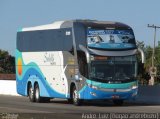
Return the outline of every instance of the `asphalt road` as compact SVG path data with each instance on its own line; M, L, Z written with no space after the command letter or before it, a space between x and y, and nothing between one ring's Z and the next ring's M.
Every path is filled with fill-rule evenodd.
M58 99L54 99L50 101L52 102L46 103L31 103L27 97L15 96L8 96L0 95L0 119L3 118L3 119L8 117L14 117L14 119L55 119L53 118L59 119L57 118L61 119L65 118L68 119L81 118L79 119L86 118L91 118L91 119L95 118L102 119L101 115L102 116L106 116L105 119L110 119L112 118L107 118L107 114L124 113L122 114L129 113L159 113L160 111L160 105L158 104L150 104L139 102L125 102L123 106L117 106L113 105L113 103L109 101L105 102L86 102L81 106L75 106L71 104L68 104L66 100Z

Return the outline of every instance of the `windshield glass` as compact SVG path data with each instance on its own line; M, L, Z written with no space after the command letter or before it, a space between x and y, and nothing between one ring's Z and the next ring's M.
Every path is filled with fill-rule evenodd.
M97 60L95 60L91 61L91 68L90 77L98 80L127 80L132 79L136 77L136 57L134 56L126 56L124 57L106 57L105 59L100 58Z
M112 29L106 30L88 29L87 36L88 47L92 48L105 49L115 49L113 50L118 49L134 48L136 47L135 42L135 40L133 32L131 29L125 30L113 30L115 29L111 30Z

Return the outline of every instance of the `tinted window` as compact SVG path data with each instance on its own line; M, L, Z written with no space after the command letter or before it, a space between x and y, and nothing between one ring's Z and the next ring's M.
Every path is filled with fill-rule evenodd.
M71 28L65 28L61 29L57 29L47 30L31 31L19 32L17 34L17 49L24 52L39 51L71 51L72 47L73 47L72 36Z
M99 30L95 29L88 29L87 33L87 37L88 47L98 49L107 49L114 50L129 49L136 48L135 39L134 35L132 30L122 30L112 29L114 30L108 29L97 29Z

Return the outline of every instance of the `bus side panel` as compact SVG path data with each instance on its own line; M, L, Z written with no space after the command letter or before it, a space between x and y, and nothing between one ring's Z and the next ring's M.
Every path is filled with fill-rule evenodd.
M23 81L24 76L23 78L22 73L23 68L24 70L25 65L23 65L21 51L20 53L17 49L16 52L16 58L15 62L16 66L16 83L17 93L24 96L27 96L26 86L27 82Z
M74 64L72 64L73 60L73 55L71 55L73 51L72 30L72 28L64 28L60 29L56 29L28 31L23 31L23 29L19 32L17 34L17 40L16 61L16 67L17 87L17 92L23 95L27 95L27 83L30 81L33 85L37 82L42 89L40 89L40 95L43 96L67 98L69 97L69 88L70 84L68 84L72 81L67 80L73 78L73 74ZM68 52L65 57L64 51Z
M68 96L68 87L68 82L66 77L63 71L64 69L63 59L63 55L61 51L55 52L42 52L22 53L17 50L16 53L16 70L17 88L17 92L22 95L27 95L27 84L29 81L33 83L32 84L33 86L36 81L39 84L40 88L40 95L46 97L52 97L67 98Z

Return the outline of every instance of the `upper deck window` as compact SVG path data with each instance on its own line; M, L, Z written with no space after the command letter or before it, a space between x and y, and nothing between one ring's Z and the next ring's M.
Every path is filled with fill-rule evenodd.
M22 52L30 52L47 51L72 51L73 49L73 42L71 28L63 28L59 29L54 29L44 30L30 31L18 32L17 35L17 49Z
M132 49L136 47L135 40L135 38L132 30L130 29L123 30L111 29L106 30L100 29L88 29L87 32L87 38L88 46L89 48L102 49L112 50L127 49Z

